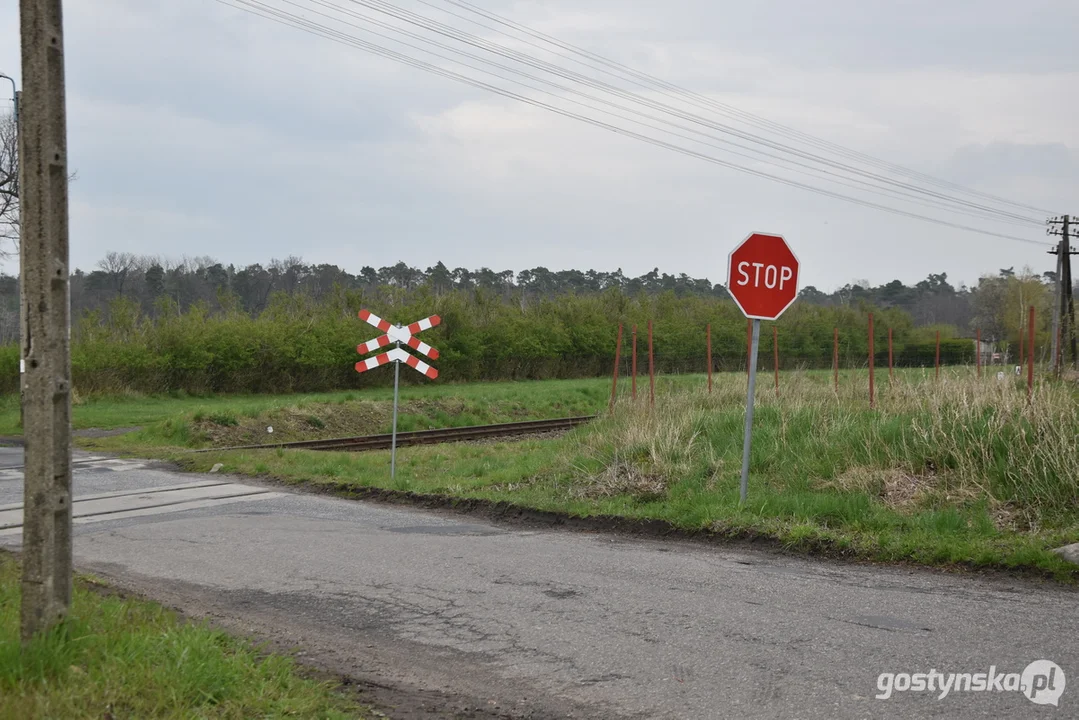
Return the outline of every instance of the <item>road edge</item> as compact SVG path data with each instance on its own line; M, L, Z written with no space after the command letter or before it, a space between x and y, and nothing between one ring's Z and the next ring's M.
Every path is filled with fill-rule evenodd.
M563 512L533 508L506 501L360 486L345 482L294 481L267 475L259 476L236 474L237 478L259 482L269 486L316 496L330 496L353 501L410 507L462 517L478 517L501 526L518 529L537 529L611 535L628 539L674 541L766 553L791 558L810 558L850 565L899 568L942 574L1025 581L1054 588L1079 590L1079 569L1072 575L1070 582L1062 580L1051 571L1030 567L1003 568L963 563L932 565L894 560L875 560L822 539L806 540L795 547L767 534L744 528L730 528L723 530L681 528L665 520L628 518L614 515L579 516Z

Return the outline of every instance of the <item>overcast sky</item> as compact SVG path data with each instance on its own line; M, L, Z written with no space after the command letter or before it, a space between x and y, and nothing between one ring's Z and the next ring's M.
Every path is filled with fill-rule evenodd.
M1046 242L1043 248L924 223L797 190L664 150L257 18L211 0L98 0L65 3L70 158L78 176L70 197L72 264L89 270L108 249L174 257L204 255L239 265L292 255L356 270L397 262L519 270L529 267L681 272L722 282L729 249L752 229L784 233L803 262L802 282L828 290L856 279L914 282L935 271L972 284L980 274L1011 266L1052 269L1044 232L939 212L938 217ZM1072 0L863 0L718 2L714 0L549 0L541 2L474 1L483 7L776 122L957 183L1060 213L1079 212L1079 4ZM0 71L19 77L17 2L0 7ZM412 0L391 1L433 17L437 12Z

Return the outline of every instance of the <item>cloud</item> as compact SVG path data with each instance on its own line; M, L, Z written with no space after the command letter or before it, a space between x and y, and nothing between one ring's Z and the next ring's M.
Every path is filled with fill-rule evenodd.
M197 212L175 212L143 206L133 207L100 205L81 200L75 200L70 204L69 213L72 225L79 230L71 232L73 241L78 242L86 235L96 236L112 234L117 239L109 246L111 250L174 257L190 254L187 249L190 236L216 232L219 228L219 223L214 217ZM147 238L153 238L152 249L147 248ZM83 270L92 267L95 263L82 264Z
M625 12L642 12L655 18L647 35L670 46L693 44L774 58L811 71L827 68L859 68L870 72L933 68L980 72L1058 72L1079 70L1079 57L1066 49L1074 43L1074 28L1079 26L1079 7L1067 0L1029 0L1020 4L1005 0L953 0L944 4L933 0L905 0L901 2L867 2L863 0L834 0L813 3L794 0L760 0L738 3L695 2L667 3L659 11L650 0L607 0L591 6L598 9L623 8Z
M997 142L985 145L969 145L959 148L952 157L956 176L962 177L964 182L977 182L990 177L998 178L1017 175L1043 179L1055 179L1074 181L1079 174L1079 150L1072 149L1063 143L1051 143L1029 144L1005 142Z

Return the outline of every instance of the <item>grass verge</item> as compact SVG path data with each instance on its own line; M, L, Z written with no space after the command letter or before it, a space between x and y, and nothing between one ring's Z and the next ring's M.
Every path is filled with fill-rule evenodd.
M22 648L19 641L19 570L14 558L0 550L0 717L30 720L34 718L227 718L231 719L296 717L336 719L376 717L373 713L336 694L330 686L301 677L290 658L263 654L244 642L202 625L185 622L155 603L105 594L88 578L78 578L70 616L59 627Z

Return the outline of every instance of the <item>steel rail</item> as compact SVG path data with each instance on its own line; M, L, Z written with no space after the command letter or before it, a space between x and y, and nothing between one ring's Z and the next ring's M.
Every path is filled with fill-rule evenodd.
M562 418L493 424L489 425L445 428L426 430L397 432L397 446L447 443L501 437L507 437L570 429L591 421L597 416L578 416ZM375 435L227 447L219 448L207 448L190 451L194 453L270 449L343 450L358 451L390 449L392 436L388 434Z

